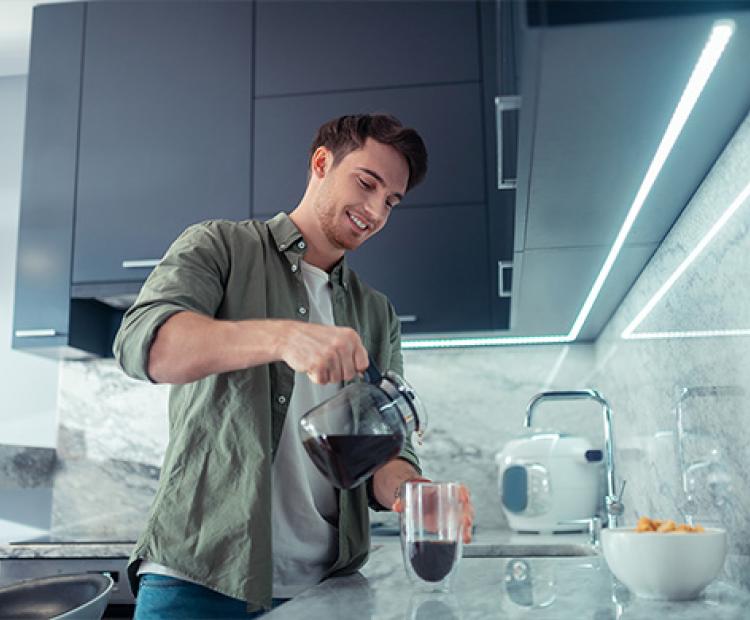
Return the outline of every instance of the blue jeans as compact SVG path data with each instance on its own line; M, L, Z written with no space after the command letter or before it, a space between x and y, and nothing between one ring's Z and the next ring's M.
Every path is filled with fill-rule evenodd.
M261 617L265 611L246 612L246 601L226 596L208 588L178 579L161 575L146 573L140 577L134 620L150 620L175 619L184 620L203 619L208 620L231 619L240 619L247 620ZM273 599L273 607L277 607L288 599Z

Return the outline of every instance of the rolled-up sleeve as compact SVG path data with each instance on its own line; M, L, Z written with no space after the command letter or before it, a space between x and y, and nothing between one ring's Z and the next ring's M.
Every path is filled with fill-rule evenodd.
M223 298L229 263L229 255L219 222L204 222L187 228L170 247L165 255L146 280L134 304L127 310L114 340L113 351L117 361L127 375L137 379L152 381L148 374L149 351L159 329L171 316L183 311L190 311L214 317Z

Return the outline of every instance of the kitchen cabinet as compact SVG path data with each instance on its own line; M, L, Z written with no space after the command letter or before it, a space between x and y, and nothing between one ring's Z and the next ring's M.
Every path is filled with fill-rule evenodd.
M649 192L607 280L579 337L594 340L699 186L750 107L750 84L739 77L745 75L750 43L742 34L750 24L750 11L721 12L721 4L705 3L701 11L687 15L674 4L669 15L659 19L632 19L646 3L612 3L631 6L634 12L589 20L573 11L565 24L561 13L547 19L530 16L522 31L518 152L518 182L516 192L512 326L515 335L568 334L630 209L716 19L730 17L736 21L736 32L724 51ZM554 318L546 309L552 302L560 310ZM590 256L590 263L572 258ZM544 278L543 273L556 274L557 278ZM584 7L596 3L572 3Z
M250 142L252 111L252 5L244 2L203 3L176 6L168 3L76 3L37 7L34 17L28 93L16 286L13 347L48 356L71 358L111 355L111 344L125 308L133 298L150 269L182 229L194 222L210 218L246 219L250 214Z
M256 58L256 95L260 97L446 83L475 82L480 79L479 39L477 35L477 7L474 2L459 0L432 2L417 1L335 2L325 0L315 2L263 1L257 2Z
M386 110L398 117L405 125L416 126L426 143L429 160L427 175L423 183L408 193L400 208L440 204L476 204L485 202L483 137L483 124L479 84L475 83L303 95L274 98L260 98L255 101L255 116L253 206L255 213L269 213L295 207L305 191L310 144L318 127L327 120L343 114Z
M365 281L385 292L405 319L402 326L405 334L501 329L508 328L510 299L498 296L499 261L511 258L513 199L501 196L495 183L494 104L497 87L494 62L487 64L496 47L487 39L496 36L495 3L440 2L427 5L423 2L377 3L377 11L358 3L284 3L259 2L256 25L256 91L254 133L253 215L261 220L294 208L304 193L310 143L319 124L341 114L386 110L420 131L429 151L429 169L425 181L409 193L393 213L385 230L349 256L350 263Z
M79 324L98 310L86 301L72 301L70 295L70 274L76 186L75 181L80 94L81 59L84 24L84 8L82 4L59 4L35 13L28 86L17 265L13 333L13 346L48 355L78 357L79 346L103 352L99 329L73 334L70 329L71 324ZM115 310L102 307L103 325L107 325Z
M372 238L347 255L348 264L364 282L387 295L401 319L403 334L419 334L455 331L459 324L465 331L492 329L489 280L491 267L485 238L486 212L483 204L469 205L427 206L416 208L395 207L385 227ZM269 219L274 214L263 214L260 219Z
M479 2L483 65L482 82L482 103L486 129L484 135L487 207L487 218L491 284L490 301L493 328L508 329L515 318L511 311L511 298L514 263L514 219L516 204L516 163L518 159L518 127L520 91L520 71L524 13L520 2ZM517 108L498 113L497 102L501 97L504 102L515 102Z
M250 216L250 154L253 27L251 4L242 2L220 3L194 2L177 5L169 3L90 3L87 7L83 69L73 271L74 284L128 280L142 281L149 271L148 261L160 258L179 233L190 224L210 218L243 220Z
M406 124L416 126L428 146L430 158L428 174L423 184L411 191L393 212L385 229L350 255L350 264L367 283L387 294L404 320L402 328L405 334L456 331L487 330L493 327L490 297L492 264L488 252L482 113L480 84L448 85L258 99L255 107L254 216L265 220L278 211L288 211L295 207L305 190L307 159L312 135L320 124L338 115L381 109L388 110Z
M394 209L385 228L348 256L349 264L364 281L388 295L402 321L402 330L404 334L436 333L456 330L458 326L467 331L490 329L492 325L490 303L488 251L484 232L486 213L483 205L456 205L446 206Z
M399 310L419 318L405 326L405 333L458 332L508 327L508 298L498 298L498 262L512 256L512 208L494 185L494 67L485 56L496 53L487 38L495 35L491 2L396 2L372 3L204 1L187 3L101 2L43 5L35 8L19 247L14 346L53 356L110 355L111 342L122 315L154 265L185 226L204 219L262 217L295 207L304 192L309 145L319 124L339 114L387 110L422 132L431 158L427 180L408 195L385 235L352 260L366 280L393 296Z

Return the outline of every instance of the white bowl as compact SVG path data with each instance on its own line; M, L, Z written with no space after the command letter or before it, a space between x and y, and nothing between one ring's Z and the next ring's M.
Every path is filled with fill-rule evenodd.
M630 591L643 598L667 600L687 600L697 598L702 591L721 571L727 551L726 530L708 527L703 533L671 533L637 532L632 528L602 529L601 538L603 554L611 571Z

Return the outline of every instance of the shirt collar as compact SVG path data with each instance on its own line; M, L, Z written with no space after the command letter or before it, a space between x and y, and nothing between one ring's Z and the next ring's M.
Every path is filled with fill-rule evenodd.
M302 235L287 213L281 212L266 222L279 251L285 251L294 245L299 240L303 239Z
M281 212L266 222L279 251L284 252L290 248L294 249L298 248L298 243L304 240L302 234L286 212ZM348 289L349 273L350 270L345 255L333 268L330 273L331 281L342 286L344 289ZM304 245L300 249L304 250Z

